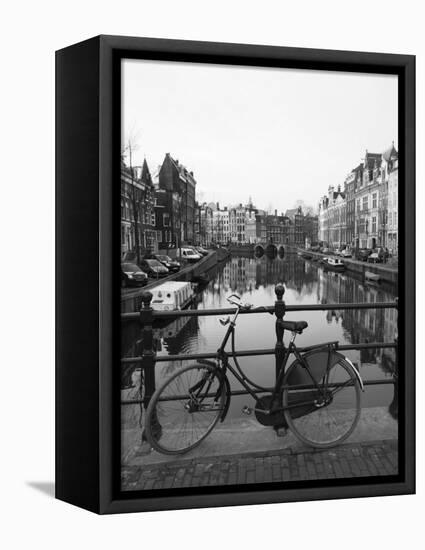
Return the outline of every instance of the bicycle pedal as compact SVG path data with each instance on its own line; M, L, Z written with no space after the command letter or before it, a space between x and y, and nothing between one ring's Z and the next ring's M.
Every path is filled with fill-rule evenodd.
M277 437L285 437L288 431L288 428L284 427L278 427L280 428L275 428L275 432Z
M248 407L249 406L244 406L242 409L242 413L246 415L251 415L252 413L252 408Z

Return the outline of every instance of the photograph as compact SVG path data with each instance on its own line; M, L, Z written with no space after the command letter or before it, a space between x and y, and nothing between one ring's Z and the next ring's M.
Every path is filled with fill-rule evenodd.
M378 482L399 474L398 377L398 284L399 238L398 226L399 98L398 75L125 58L121 59L120 257L121 272L120 399L120 488L123 493L201 488L286 487L353 480Z

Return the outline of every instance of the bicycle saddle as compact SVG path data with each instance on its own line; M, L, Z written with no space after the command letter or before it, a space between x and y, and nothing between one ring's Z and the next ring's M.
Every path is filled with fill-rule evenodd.
M296 332L300 334L302 333L304 329L308 327L308 323L305 321L283 321L282 320L281 325L285 330L288 330L292 332Z

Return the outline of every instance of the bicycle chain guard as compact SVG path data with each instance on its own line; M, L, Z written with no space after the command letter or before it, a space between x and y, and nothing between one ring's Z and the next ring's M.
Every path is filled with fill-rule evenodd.
M256 401L255 411L255 415L258 422L264 426L287 427L286 421L284 417L284 411L267 412L272 408L272 394L263 396ZM261 412L259 409L264 409L265 412ZM282 405L276 404L278 406Z

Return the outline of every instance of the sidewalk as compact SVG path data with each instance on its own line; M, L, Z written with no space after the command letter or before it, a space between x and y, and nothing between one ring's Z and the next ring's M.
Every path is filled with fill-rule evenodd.
M398 473L398 457L397 440L390 440L371 441L346 444L329 450L286 449L217 456L183 459L141 466L127 465L122 468L122 490L141 490L223 485L234 485L271 482L346 478L382 475L394 475Z

